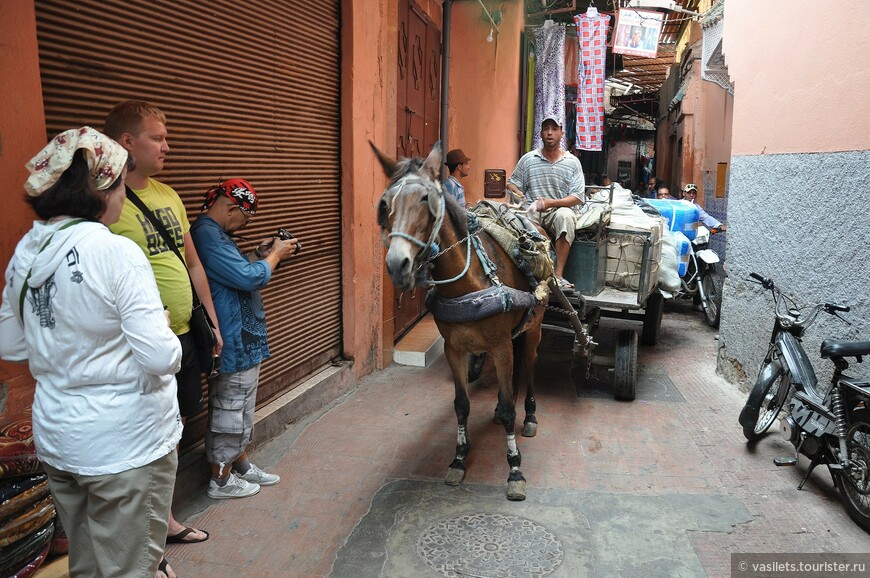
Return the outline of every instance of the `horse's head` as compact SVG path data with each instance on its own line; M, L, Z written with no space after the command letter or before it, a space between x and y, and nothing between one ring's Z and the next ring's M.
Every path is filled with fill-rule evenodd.
M378 222L382 230L382 239L388 250L386 257L386 268L396 288L405 291L412 289L425 278L427 271L425 265L438 250L436 242L440 225L445 215L445 197L438 179L442 156L440 144L436 144L426 159L412 158L395 161L387 157L370 143L390 180L387 188L380 199L378 207Z

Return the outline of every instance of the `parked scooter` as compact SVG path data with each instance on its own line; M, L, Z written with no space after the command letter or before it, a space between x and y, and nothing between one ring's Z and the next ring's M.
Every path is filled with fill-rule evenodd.
M860 363L864 355L870 355L870 341L854 342L823 341L821 348L821 357L832 361L835 367L830 388L825 392L820 390L813 368L801 344L801 338L822 311L847 322L837 313L849 311L849 307L830 303L819 303L802 308L798 307L794 299L782 293L772 280L751 272L751 278L773 293L775 321L768 348L756 382L738 419L749 442L760 439L785 409L780 424L781 435L795 446L795 457L777 458L773 462L778 466L796 466L800 453L811 459L808 471L798 488L802 488L817 465L826 464L839 491L841 500L848 514L865 530L870 531L870 381L859 381L844 374L849 366L847 358L853 358Z

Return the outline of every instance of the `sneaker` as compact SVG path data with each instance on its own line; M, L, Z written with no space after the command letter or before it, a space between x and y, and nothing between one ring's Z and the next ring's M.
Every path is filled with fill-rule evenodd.
M210 481L207 493L210 498L217 499L242 498L257 494L260 490L260 485L244 480L231 472L226 483L222 486L218 485L213 479Z
M251 483L257 484L261 486L270 486L278 484L280 481L280 476L265 472L255 465L252 462L247 472L243 475L234 469L233 473L241 479Z

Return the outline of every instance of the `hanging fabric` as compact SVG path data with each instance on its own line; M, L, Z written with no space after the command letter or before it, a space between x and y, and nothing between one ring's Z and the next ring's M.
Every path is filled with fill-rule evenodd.
M576 142L576 90L571 92L575 98L568 102L566 94L565 111L565 124L564 129L566 142L571 144L570 148L574 148L574 143Z
M534 84L535 72L535 57L533 53L528 56L528 64L529 76L532 80L530 83L527 79L527 91L525 107L526 107L526 121L524 147L525 153L533 149L534 135L537 132L534 127L535 117L535 88Z
M702 78L717 84L733 95L734 89L733 84L730 79L722 48L722 42L724 31L724 0L719 0L701 17L701 25L703 33L702 54Z
M535 148L540 148L542 144L540 133L541 121L548 116L556 116L564 124L565 75L564 60L565 27L551 23L535 30L535 115L533 144ZM564 149L566 144L563 136L562 145Z
M605 112L604 91L607 35L610 19L609 15L599 13L591 16L584 13L574 16L577 31L579 48L578 71L578 92L576 106L576 148L582 150L598 151L602 149Z
M566 86L577 86L578 80L578 75L574 73L579 69L578 54L578 44L568 39L568 36L571 32L570 25L566 31L565 54L565 61L564 65L565 75L565 82Z

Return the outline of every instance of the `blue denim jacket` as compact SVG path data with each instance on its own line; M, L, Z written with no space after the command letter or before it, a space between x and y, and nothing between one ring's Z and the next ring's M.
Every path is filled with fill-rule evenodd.
M205 213L199 215L190 230L193 241L207 276L223 340L223 349L221 355L221 373L235 373L253 367L269 357L264 307L259 289L265 286L271 278L271 269L265 261L250 262L219 224Z

